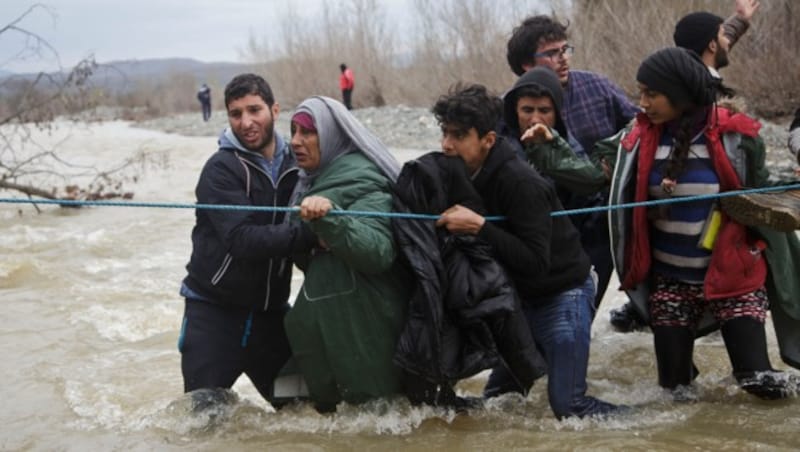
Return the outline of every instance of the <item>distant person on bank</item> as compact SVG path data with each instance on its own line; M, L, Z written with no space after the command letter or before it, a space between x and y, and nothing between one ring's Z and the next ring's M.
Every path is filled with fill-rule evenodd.
M207 84L203 83L201 87L197 93L197 98L201 105L203 120L207 122L211 115L211 91Z
M339 83L342 94L343 103L348 110L352 110L352 94L355 82L353 70L349 68L343 62L340 66L341 75L340 73Z
M285 323L293 354L317 410L323 412L335 411L339 402L355 404L401 392L401 370L391 361L404 322L411 284L410 277L398 261L389 218L328 214L335 209L389 213L392 209L391 187L399 173L399 163L383 144L356 119L340 102L327 97L315 96L305 100L296 109L291 122L292 137L291 146L302 172L292 203L300 206L300 216L318 237L318 247L297 257L296 262L306 275L303 285Z
M273 381L291 354L283 323L284 316L289 309L288 301L292 268L291 254L309 250L318 242L306 224L285 221L285 213L263 211L196 209L196 225L192 232L192 253L180 291L185 298L185 310L178 346L182 356L181 363L185 393L201 389L230 388L242 373L246 374L263 397L271 402ZM286 207L299 177L299 171L288 143L273 131L279 112L279 107L267 82L256 74L243 74L235 77L225 88L225 102L230 126L219 136L219 149L204 165L196 189L197 202L203 204Z

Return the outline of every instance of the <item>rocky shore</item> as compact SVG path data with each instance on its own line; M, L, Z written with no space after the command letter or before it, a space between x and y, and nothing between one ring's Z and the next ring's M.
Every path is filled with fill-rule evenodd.
M399 105L376 108L374 107L354 110L353 114L367 127L371 130L390 148L405 149L432 150L439 149L440 129L429 109ZM228 123L225 111L219 110L214 111L209 122L202 122L200 112L139 121L133 124L137 127L151 129L188 136L218 136ZM788 129L788 122L780 123L762 121L761 135L767 147L767 166L773 176L790 177L795 166L791 154L787 151ZM285 136L289 135L289 121L291 117L291 110L285 110L280 113L277 123L277 131Z
M439 149L440 129L433 116L427 109L401 105L389 107L372 107L353 110L353 115L381 139L386 145L392 148L430 150ZM134 126L188 136L217 136L229 124L224 110L215 110L208 122L203 122L200 113L184 114L135 122ZM291 110L284 110L279 114L276 131L286 137L290 132L289 122L292 114Z

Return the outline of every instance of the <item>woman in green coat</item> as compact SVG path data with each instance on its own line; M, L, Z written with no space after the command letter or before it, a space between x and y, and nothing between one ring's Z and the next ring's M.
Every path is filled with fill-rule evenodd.
M319 239L319 247L311 253L296 260L305 272L305 280L294 306L285 319L286 330L294 356L305 379L312 400L319 411L334 411L338 402L361 403L370 399L399 393L401 389L400 370L391 361L404 321L410 284L399 264L388 217L329 215L330 210L389 212L392 206L391 186L399 173L399 164L386 148L336 100L321 96L307 99L298 106L292 119L292 147L301 171L294 199L300 207L300 217L308 223Z

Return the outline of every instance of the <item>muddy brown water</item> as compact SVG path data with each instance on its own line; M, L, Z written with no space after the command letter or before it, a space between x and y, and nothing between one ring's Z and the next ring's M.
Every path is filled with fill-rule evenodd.
M305 404L275 412L243 378L234 387L238 402L213 412L191 415L181 387L180 357L176 347L183 306L178 290L191 247L189 236L195 215L191 209L113 208L61 209L46 205L38 215L31 206L0 204L0 367L2 411L0 415L0 450L303 450L669 450L797 450L800 446L800 400L765 402L741 392L733 381L722 340L717 334L698 340L695 355L700 372L695 403L675 403L657 388L651 336L647 333L618 334L608 327L608 310L621 304L624 298L610 289L595 322L589 372L590 394L634 407L631 414L608 420L555 420L547 405L544 381L538 381L529 397L503 396L466 415L438 409L412 407L403 399L379 401L358 407L343 406L335 415L320 415ZM155 156L133 186L136 201L191 203L198 172L216 145L213 137L186 137L132 128L126 123L114 122L73 129L64 136L40 137L42 141L63 139L64 154L85 162L110 162L145 149ZM478 395L486 378L485 372L458 384L461 394ZM779 359L770 324L770 354L776 368L788 369ZM419 155L420 151L394 149L401 161ZM293 288L298 289L303 275L296 273ZM19 196L5 191L1 197Z

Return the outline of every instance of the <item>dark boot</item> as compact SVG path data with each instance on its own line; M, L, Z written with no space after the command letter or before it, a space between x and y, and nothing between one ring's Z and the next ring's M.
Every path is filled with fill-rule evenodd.
M211 409L219 409L220 407L233 405L239 401L238 396L232 390L223 388L202 388L192 391L190 394L192 405L192 410L196 413Z
M439 385L428 380L422 377L408 372L404 372L403 381L404 393L411 403L415 406L422 404L435 405L439 390Z
M627 301L621 308L610 310L610 322L612 326L616 331L625 333L635 331L640 331L646 326L644 321L636 310L631 301Z
M413 406L417 406L423 404L440 407L451 408L458 412L465 412L470 409L479 408L483 405L483 399L475 397L461 397L456 395L452 384L448 383L438 384L429 381L419 376L404 371L404 391L406 396Z
M695 334L690 328L673 326L652 326L657 361L659 385L668 389L674 389L680 386L688 386L697 375L697 371L693 364L692 357Z
M785 398L795 393L797 389L796 379L784 373L773 370L769 361L764 324L756 319L749 317L740 317L726 321L720 328L733 369L733 374L742 389L760 398L769 400Z

